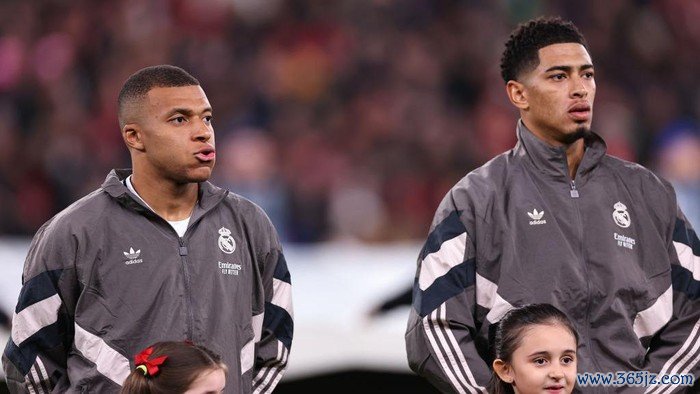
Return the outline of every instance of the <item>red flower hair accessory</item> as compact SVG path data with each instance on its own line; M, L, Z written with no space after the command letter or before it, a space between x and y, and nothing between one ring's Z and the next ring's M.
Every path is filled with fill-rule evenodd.
M148 347L139 354L135 356L134 362L137 367L135 369L141 370L145 376L152 377L159 373L159 368L168 357L169 356L165 355L149 360L149 358L153 352L153 347Z

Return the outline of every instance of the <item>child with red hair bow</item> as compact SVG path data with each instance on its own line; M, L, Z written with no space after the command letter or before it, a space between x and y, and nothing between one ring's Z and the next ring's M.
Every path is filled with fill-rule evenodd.
M135 367L125 381L120 394L153 394L178 393L182 394L219 393L223 392L225 385L227 367L216 354L202 346L196 345L190 342L159 342L145 349L134 358Z

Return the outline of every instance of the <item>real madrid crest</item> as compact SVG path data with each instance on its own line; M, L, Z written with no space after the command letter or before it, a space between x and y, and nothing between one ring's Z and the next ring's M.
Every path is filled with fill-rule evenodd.
M231 254L235 251L236 243L234 239L231 235L231 231L224 227L218 230L220 235L218 239L218 245L222 252L227 254Z
M614 203L614 211L612 215L614 220L617 225L623 228L629 227L631 223L630 215L627 211L627 207L621 202Z

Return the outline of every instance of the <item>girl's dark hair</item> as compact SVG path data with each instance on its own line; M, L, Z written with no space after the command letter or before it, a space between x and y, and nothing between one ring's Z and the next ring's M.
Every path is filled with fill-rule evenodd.
M578 347L579 338L576 330L572 323L564 313L552 305L548 304L532 304L513 309L506 313L497 325L496 331L492 347L495 359L500 359L506 363L510 363L514 352L520 344L523 337L523 333L526 328L535 325L560 325L566 328L574 337L576 345ZM488 386L488 392L492 394L515 394L512 385L501 380L494 370Z
M227 366L222 362L220 357L205 347L186 342L167 341L169 342L159 342L153 345L153 352L148 359L152 359L162 356L168 357L159 368L159 372L153 376L146 376L141 369L134 369L126 379L121 390L120 394L163 394L184 393L199 376L203 371L220 369L227 373Z

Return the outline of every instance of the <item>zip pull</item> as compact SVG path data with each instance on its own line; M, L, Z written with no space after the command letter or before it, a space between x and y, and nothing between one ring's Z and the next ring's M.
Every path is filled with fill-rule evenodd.
M180 236L179 238L179 252L180 256L187 256L188 254L188 250L185 244L184 245L184 241Z
M579 193L577 189L576 188L575 181L573 180L571 181L571 185L570 196L573 198L579 198Z

